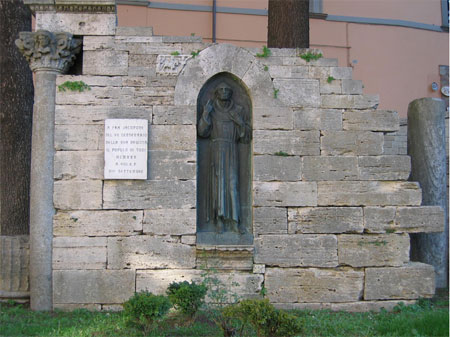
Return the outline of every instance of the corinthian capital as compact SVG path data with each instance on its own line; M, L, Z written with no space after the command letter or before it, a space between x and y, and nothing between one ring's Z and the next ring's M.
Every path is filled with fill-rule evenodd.
M46 70L57 71L63 73L67 71L73 63L77 54L81 48L81 41L73 38L73 36L69 33L64 32L54 33L42 30L38 30L37 32L19 32L19 38L15 42L17 47L29 63L32 71Z

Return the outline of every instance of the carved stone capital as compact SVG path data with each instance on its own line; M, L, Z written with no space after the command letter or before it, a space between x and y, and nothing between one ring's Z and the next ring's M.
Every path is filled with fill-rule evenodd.
M29 63L30 67L33 72L43 70L55 71L63 73L67 71L73 63L76 57L75 55L81 50L81 40L73 38L72 34L64 32L54 33L43 30L39 30L36 32L19 32L19 38L15 42L17 47Z

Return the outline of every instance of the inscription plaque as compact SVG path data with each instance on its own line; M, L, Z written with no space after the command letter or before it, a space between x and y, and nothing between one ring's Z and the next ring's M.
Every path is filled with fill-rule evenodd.
M105 122L105 156L104 179L139 179L143 180L147 179L147 164L148 142L148 121L144 119L107 119Z

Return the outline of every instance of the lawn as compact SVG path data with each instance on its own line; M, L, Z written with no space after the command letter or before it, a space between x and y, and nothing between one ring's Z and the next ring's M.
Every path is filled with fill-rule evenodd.
M76 310L72 312L55 311L51 312L32 312L26 306L10 303L0 303L0 336L88 336L92 337L125 336L223 336L222 332L209 317L205 311L201 311L194 322L190 324L176 313L169 314L154 330L146 334L138 327L128 323L126 318L122 312L90 312L86 310ZM449 336L449 325L448 292L445 299L419 300L417 304L410 306L399 305L391 312L383 311L379 313L357 313L335 312L323 310L315 310L291 311L302 324L303 328L302 336ZM250 328L245 331L245 336L256 336Z

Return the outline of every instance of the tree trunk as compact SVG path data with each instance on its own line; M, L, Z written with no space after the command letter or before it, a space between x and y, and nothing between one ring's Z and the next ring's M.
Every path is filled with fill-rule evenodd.
M309 48L309 0L269 0L268 15L268 47L277 48Z
M27 62L19 52L14 43L20 31L31 31L31 11L19 0L0 0L0 7L0 235L20 235L29 233L29 193L30 171L32 114L33 104L33 88L32 73Z

